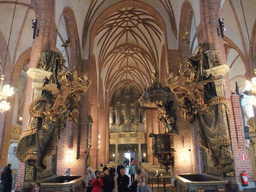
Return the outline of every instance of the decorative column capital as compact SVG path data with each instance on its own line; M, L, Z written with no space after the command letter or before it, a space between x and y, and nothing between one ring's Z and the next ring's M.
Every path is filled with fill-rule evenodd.
M34 90L34 94L33 98L34 100L40 97L40 96L42 92L43 91L39 90L44 84L44 79L46 78L50 78L50 77L52 74L52 72L49 72L42 69L34 68L30 68L27 72L28 78L29 76L32 80L33 79L32 87Z
M39 82L44 82L42 81L46 78L50 78L50 77L52 74L52 72L46 71L42 69L34 68L30 68L27 72L28 76L34 80L37 80Z
M225 75L229 72L230 68L225 64L224 64L222 65L221 65L205 70L207 74L207 75L211 75L210 74L214 77L224 76Z
M209 75L211 74L213 77L218 78L213 82L215 83L215 87L217 95L218 96L224 96L225 94L224 89L225 81L223 77L225 75L229 72L230 68L226 65L221 65L205 70L208 76Z

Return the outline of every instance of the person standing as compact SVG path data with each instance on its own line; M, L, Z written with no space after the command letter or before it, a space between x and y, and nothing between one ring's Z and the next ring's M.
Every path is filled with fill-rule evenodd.
M22 187L20 183L16 183L14 189L14 190L11 191L13 192L22 192Z
M115 170L116 172L115 165L113 165L110 169L110 174L113 178L115 175Z
M137 175L135 180L132 182L131 181L131 185L129 187L130 192L136 192L137 191L138 179L140 176L141 175Z
M120 171L123 167L124 169L124 167L121 162L122 161L120 161L116 169L117 171L118 176L120 175Z
M103 178L102 178L104 186L102 187L102 191L105 192L112 192L115 186L114 179L110 174L109 171L109 169L105 169Z
M141 167L142 166L140 161L138 161L138 162L135 166L136 171L137 175L141 174L141 170L142 172Z
M2 190L0 191L7 192L11 192L12 186L12 175L11 164L8 164L4 169L1 175L2 185L1 183L1 188Z
M100 175L97 171L96 175L96 179L95 177L90 184L92 187L92 191L90 192L101 192L101 188L104 186L103 181L100 177Z
M103 172L105 172L106 168L107 170L108 168L106 165L106 163L103 168Z
M129 168L129 173L131 176L131 184L134 180L134 179L136 171L135 167L131 162Z
M151 188L145 183L145 177L144 176L140 176L138 179L138 183L139 181L138 186L136 192L152 192Z
M117 178L118 192L126 192L128 191L129 179L129 178L126 174L125 176L125 172L124 168L121 168L120 170L120 174Z
M95 177L95 172L93 171L91 167L88 167L87 171L88 169L87 179L88 183L87 181L87 192L91 192L92 188L92 186L90 185L92 181Z

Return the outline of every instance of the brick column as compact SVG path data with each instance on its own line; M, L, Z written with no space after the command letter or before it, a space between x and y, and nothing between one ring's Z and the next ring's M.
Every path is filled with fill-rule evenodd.
M153 133L158 134L158 126L157 128L158 122L158 110L155 108L148 108L150 109L146 109L145 114L146 112L146 134L145 139L146 137L147 151L147 162L150 163L154 164L158 164L158 160L156 159L154 159L152 152L153 139L150 136L149 138L149 134L153 132Z
M95 56L92 56L90 59L90 74L89 78L91 79L92 83L89 90L89 97L91 105L91 115L93 120L92 129L92 135L91 148L90 152L91 160L90 164L93 169L96 169L98 165L97 166L98 158L98 137L99 131L98 126L99 128L98 119L98 110L100 109L98 106L98 94L97 92L98 88L96 72L96 65Z
M51 24L55 22L54 18L54 0L43 0L45 1L40 0L39 2L38 0L38 7L34 8L39 11L37 11L36 19L38 20L39 35L35 39L33 43L30 60L29 67L31 68L36 67L38 62L40 58L40 53L42 52L50 49L50 38L52 31L53 31L51 27L54 26ZM29 114L28 109L30 104L33 100L33 82L34 82L32 78L28 78L26 88L26 92L24 105L23 122L22 127L22 131L25 131L27 127L29 118ZM22 182L23 182L24 178L24 176L25 164L20 162L19 167L17 173L17 181Z
M149 163L153 163L152 146L152 138L149 137L149 135L153 130L152 113L153 110L157 110L155 109L148 109L145 111L146 115L146 135L145 139L146 137L147 151L147 162Z
M251 158L249 154L249 150L245 148L245 147L244 126L242 118L242 114L240 104L240 100L239 95L233 95L231 96L232 106L232 111L234 118L235 128L231 130L231 135L233 150L235 162L235 170L236 178L238 182L241 182L241 178L240 173L241 175L242 171L246 171L247 175L248 175L249 185L251 184L254 185L253 167L252 166ZM244 154L246 158L246 159L241 158Z

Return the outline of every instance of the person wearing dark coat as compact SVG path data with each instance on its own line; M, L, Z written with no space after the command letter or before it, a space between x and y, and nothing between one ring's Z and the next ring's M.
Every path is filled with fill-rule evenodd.
M115 165L113 165L110 169L110 174L113 178L115 175L115 170L116 172Z
M121 162L122 161L120 161L116 169L117 171L118 176L120 176L120 171L123 167L124 169L124 167Z
M121 168L120 170L120 174L117 178L117 180L118 192L128 192L129 178L126 174L125 176L125 172L124 168Z
M1 181L2 179L1 188L2 190L0 191L5 192L11 192L12 186L12 175L11 164L8 164L4 169L1 175Z
M109 171L109 169L105 169L103 179L102 177L104 186L102 188L102 192L112 192L115 186L114 179L110 174Z
M106 163L103 168L103 172L105 172L106 168L107 170L108 168L106 165Z

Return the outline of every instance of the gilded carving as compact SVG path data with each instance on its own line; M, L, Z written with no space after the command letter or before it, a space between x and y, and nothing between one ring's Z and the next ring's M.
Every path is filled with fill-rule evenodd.
M219 68L218 69L223 67L217 66L218 62L217 58L212 56L212 54L216 54L212 51L205 51L201 46L199 50L194 56L189 58L187 62L188 66L185 70L181 67L178 74L172 73L167 77L166 82L171 90L175 95L175 100L177 101L179 108L184 119L188 119L192 122L196 121L198 124L198 132L200 136L200 145L207 150L211 155L214 166L221 172L226 175L232 176L234 172L234 160L231 148L231 143L229 129L230 129L228 117L229 113L229 107L227 99L221 95L220 85L216 91L215 82L218 82L216 77L222 77L223 71L218 74L215 73L219 71L209 67ZM215 72L213 76L209 71ZM222 79L220 79L221 83Z
M64 129L66 125L66 121L72 121L77 124L79 115L78 106L81 98L80 95L86 92L91 82L86 76L80 77L76 70L70 71L65 71L65 60L58 53L51 51L42 53L41 60L38 65L38 68L53 72L50 78L46 78L44 85L41 89L42 91L41 95L37 100L33 101L29 107L30 118L27 129L22 135L18 145L17 156L21 162L28 162L28 164L36 167L37 171L41 171L45 169L47 165L46 166L45 158L50 155L55 154L57 144L61 133Z

